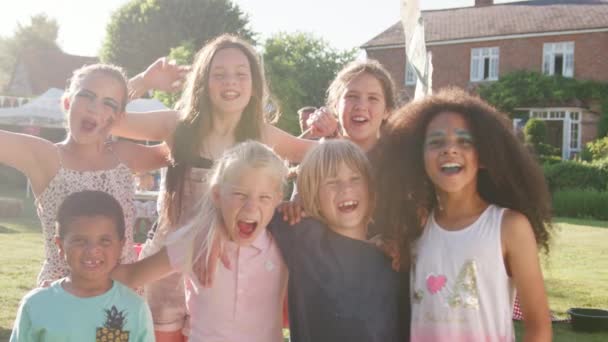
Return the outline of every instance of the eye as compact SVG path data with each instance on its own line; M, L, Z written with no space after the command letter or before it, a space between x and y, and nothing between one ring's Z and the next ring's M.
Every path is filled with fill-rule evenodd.
M103 238L101 241L101 245L106 247L111 245L112 244L112 240L109 238Z
M213 78L217 80L221 80L225 78L225 74L221 73L216 73L212 75Z
M80 91L75 95L78 97L80 97L88 99L94 99L95 97L95 95L89 92L85 91Z
M360 182L362 179L363 178L359 175L355 176L353 176L350 178L351 182L356 183Z
M113 101L107 100L105 102L104 100L104 105L112 109L115 113L118 112L118 104Z
M86 240L82 238L75 238L71 240L71 244L78 246L82 246L86 244Z
M236 191L237 192L233 192L233 195L236 197L241 198L245 198L246 196L246 194L245 193Z
M260 199L265 202L271 201L273 197L270 195L262 195L261 194Z
M371 102L379 102L380 100L380 98L376 96L372 96L367 99Z
M249 77L249 74L248 73L240 72L242 73L238 73L237 76L241 79L245 79Z
M469 137L462 137L458 139L458 143L464 146L472 146L474 143L473 139Z
M431 138L432 139L427 139L425 143L425 146L429 148L435 148L443 146L443 139Z

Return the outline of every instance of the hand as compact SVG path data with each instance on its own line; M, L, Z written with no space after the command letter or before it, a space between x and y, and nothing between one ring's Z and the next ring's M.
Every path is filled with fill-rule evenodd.
M282 203L278 206L277 210L283 214L283 220L288 221L290 225L293 225L300 222L302 218L307 217L307 215L302 205L301 204L298 195L291 201L286 201Z
M177 65L176 62L165 57L163 57L158 59L152 64L142 73L135 77L141 79L142 87L146 89L132 89L131 92L142 92L152 89L173 93L181 89L186 76L192 67L184 65ZM135 96L129 96L132 98Z
M320 137L326 137L333 136L338 129L339 125L337 120L335 116L325 107L321 107L313 113L310 116L307 121L307 125L309 126L311 130L309 136L317 138Z
M384 239L381 235L378 235L373 237L370 241L372 243L384 253L392 259L392 263L391 265L394 271L400 271L400 255L399 246L397 241Z

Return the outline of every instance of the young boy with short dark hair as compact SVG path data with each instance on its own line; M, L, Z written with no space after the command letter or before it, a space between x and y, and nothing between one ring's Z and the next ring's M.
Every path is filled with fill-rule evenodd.
M121 206L111 195L100 191L83 191L70 194L59 207L57 218L57 233L55 240L61 255L67 261L70 271L68 276L53 283L47 288L34 289L24 297L20 306L11 336L10 342L34 341L155 341L150 311L145 301L129 288L110 278L110 273L119 262L124 241L125 222Z

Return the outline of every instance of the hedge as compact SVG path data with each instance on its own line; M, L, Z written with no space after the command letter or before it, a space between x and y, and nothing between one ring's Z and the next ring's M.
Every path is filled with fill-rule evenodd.
M590 189L598 191L604 191L608 190L608 159L604 159L596 162L563 161L558 163L547 163L543 165L545 177L550 190L553 193L560 190L573 189Z
M553 212L554 216L572 217L592 219L603 220L608 220L608 192L604 191L574 189L572 190L564 190L556 191L553 195Z

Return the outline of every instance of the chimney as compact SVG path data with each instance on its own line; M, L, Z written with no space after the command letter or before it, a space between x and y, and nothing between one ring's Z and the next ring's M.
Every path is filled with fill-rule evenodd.
M475 0L475 7L478 7L489 6L493 5L493 0Z

